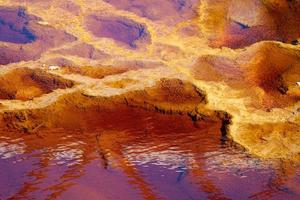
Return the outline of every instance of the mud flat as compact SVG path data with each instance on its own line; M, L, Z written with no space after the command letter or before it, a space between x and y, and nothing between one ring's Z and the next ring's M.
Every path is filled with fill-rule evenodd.
M220 130L223 135L244 147L250 154L265 158L295 160L299 159L299 84L300 79L299 68L299 3L295 1L218 1L210 0L198 1L165 1L158 4L153 1L115 1L111 0L82 2L78 0L63 2L49 1L6 1L1 3L0 26L2 31L0 35L1 93L1 125L5 128L30 132L35 132L43 128L76 126L75 120L80 124L81 116L86 109L96 110L108 107L129 106L166 114L189 116L192 121L217 121L221 123ZM50 65L58 65L58 70L48 70Z
M0 4L0 181L0 199L17 198L29 199L50 198L76 199L80 198L101 199L246 199L250 198L265 199L299 199L300 123L300 20L299 1L271 0L167 0L161 1L151 0L70 0L66 1L50 0L2 0Z

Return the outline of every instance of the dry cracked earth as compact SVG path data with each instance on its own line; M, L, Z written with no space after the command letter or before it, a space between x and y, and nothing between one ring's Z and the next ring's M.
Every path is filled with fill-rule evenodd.
M2 130L34 133L42 129L77 127L88 129L89 125L84 116L105 108L117 110L130 106L171 115L187 115L196 122L207 121L220 121L220 137L230 140L244 148L251 154L265 158L294 159L299 161L300 155L300 44L300 2L296 0L174 0L65 0L0 0L0 125Z

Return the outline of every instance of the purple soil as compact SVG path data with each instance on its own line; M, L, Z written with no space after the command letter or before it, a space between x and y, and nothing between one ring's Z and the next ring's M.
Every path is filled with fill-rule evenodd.
M212 46L216 47L225 46L231 48L242 48L261 41L268 40L284 41L283 37L281 37L273 27L264 25L251 27L246 25L239 22L233 22L229 23L227 28L225 31L224 35L222 35L219 39L219 40L212 42Z
M29 16L25 14L25 10L20 8L16 11L17 10L5 9L0 9L0 41L13 43L22 44L30 43L36 40L36 35L30 29L29 24L29 20L30 20Z
M290 0L292 1L281 1L281 3L275 3L263 4L259 6L257 4L257 8L264 7L265 11L265 17L261 19L252 25L242 21L237 21L233 20L234 16L229 11L227 18L232 20L227 21L226 28L221 33L217 33L217 38L212 40L211 45L213 47L221 47L238 48L242 48L248 46L257 42L264 41L272 40L296 45L299 43L300 31L300 3L297 1ZM253 10L252 18L255 18L256 14L260 12ZM236 8L239 9L251 10L250 8Z
M127 45L132 48L137 48L139 43L150 43L151 40L150 35L145 26L134 21L130 19L122 17L114 17L102 16L90 15L87 19L87 27L96 37L100 37L109 38Z
M21 61L25 61L34 60L39 58L41 54L50 48L57 47L68 42L76 41L76 38L63 31L52 28L53 27L39 25L37 22L40 18L28 14L25 9L21 8L14 8L0 7L0 65L4 65Z
M142 0L144 1L136 0L104 0L108 3L116 7L116 8L126 10L134 13L142 17L147 18L151 20L160 20L167 21L171 23L177 23L182 21L187 20L195 16L196 16L196 11L199 1L195 0L166 0L162 1L158 0Z
M83 43L82 43L71 47L57 50L56 50L52 52L57 54L64 55L69 55L81 57L95 60L102 59L109 57L109 55L102 51L95 48L91 45Z

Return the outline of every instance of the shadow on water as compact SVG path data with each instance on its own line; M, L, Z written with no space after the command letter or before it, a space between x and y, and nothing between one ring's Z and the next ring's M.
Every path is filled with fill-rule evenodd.
M94 128L88 130L78 127L72 130L58 128L50 130L42 130L36 134L26 135L19 133L10 133L4 132L0 134L0 199L44 199L48 198L71 199L177 199L183 200L190 199L299 199L300 172L298 166L271 161L264 161L249 156L241 150L226 144L220 140L221 135L220 130L221 124L214 122L201 122L196 125L187 117L174 115L165 115L129 108L122 110L99 111L98 115L94 114L86 118Z

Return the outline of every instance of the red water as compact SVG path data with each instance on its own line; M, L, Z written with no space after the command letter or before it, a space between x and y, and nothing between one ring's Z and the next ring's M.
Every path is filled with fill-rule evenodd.
M178 116L170 116L131 109L126 112L119 114L115 112L104 112L102 117L94 117L92 124L97 124L97 119L102 126L96 127L94 131L57 129L40 131L36 134L26 135L19 133L0 133L0 199L67 199L78 200L109 199L113 200L158 199L183 200L190 199L300 199L300 171L299 166L275 161L265 161L249 156L242 150L221 142L219 130L220 124L211 122L195 124L186 117Z

